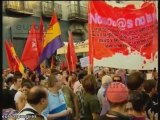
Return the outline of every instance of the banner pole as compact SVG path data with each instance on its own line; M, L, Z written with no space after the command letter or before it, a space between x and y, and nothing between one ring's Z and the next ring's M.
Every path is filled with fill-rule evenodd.
M69 73L69 76L71 74L70 71L69 65L67 57L66 53L67 54L64 46L64 51L66 62L67 60L67 65ZM68 47L68 46L67 45L67 47Z

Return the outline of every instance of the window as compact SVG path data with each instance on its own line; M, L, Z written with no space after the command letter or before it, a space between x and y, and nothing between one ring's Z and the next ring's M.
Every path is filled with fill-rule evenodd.
M81 42L82 40L82 34L78 33L74 33L73 31L72 35L73 33L73 38L74 42Z
M44 1L46 2L42 2L42 5L45 11L47 8L48 10L52 10L53 8L53 2L51 1Z

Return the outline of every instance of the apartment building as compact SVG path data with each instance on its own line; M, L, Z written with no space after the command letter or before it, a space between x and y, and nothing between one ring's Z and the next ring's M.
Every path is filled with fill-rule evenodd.
M68 32L72 30L74 42L79 42L88 39L88 35L87 20L88 22L87 9L88 1L3 1L3 9L2 13L3 19L3 45L5 40L12 40L13 43L18 56L21 57L22 52L24 48L25 43L27 39L28 33L33 22L37 23L36 24L36 28L40 27L39 26L40 17L42 17L44 22L45 28L46 31L51 19L53 11L56 12L60 25L62 34L61 36L63 41L66 42L68 41ZM121 7L127 5L125 4L134 3L137 7L144 1L126 1L118 0L114 1L106 0L107 3L114 6L118 6ZM7 68L7 60L4 45L3 48L3 68ZM79 58L86 55L86 53L80 53L76 55L79 57ZM61 59L65 58L64 57L63 55Z

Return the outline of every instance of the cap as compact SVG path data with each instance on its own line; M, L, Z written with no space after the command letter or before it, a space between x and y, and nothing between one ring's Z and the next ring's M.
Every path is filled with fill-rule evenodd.
M128 100L129 92L128 88L123 84L119 82L112 82L108 87L106 93L106 94L108 101L110 101L112 103L119 103L124 102Z

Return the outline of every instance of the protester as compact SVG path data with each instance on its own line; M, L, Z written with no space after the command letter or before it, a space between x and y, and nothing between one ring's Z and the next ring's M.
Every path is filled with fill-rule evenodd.
M144 109L145 105L144 100L145 99L141 91L133 91L130 95L129 101L132 103L132 108L134 109L130 109L128 112L128 114L134 117L134 120L146 120L147 116L145 114L145 110Z
M96 88L97 93L99 89L100 88L102 83L101 82L102 78L105 74L105 71L104 70L100 70L98 73L98 78L96 79L97 85L97 90Z
M69 82L68 80L70 88L72 89L74 93L75 93L75 92L77 88L77 84L80 85L80 82L78 80L77 73L76 72L72 72L71 75Z
M47 107L48 103L48 97L46 89L43 89L45 88L38 86L34 86L36 87L31 88L27 96L27 104L25 106L17 115L18 119L17 117L16 120L27 120L25 119L29 118L33 120L48 120L42 115L42 111Z
M92 75L87 75L82 82L83 87L85 91L84 95L83 93L84 105L84 120L99 120L100 108L100 104L96 95L96 90L95 85L96 81L94 76Z
M13 99L12 95L11 94L9 89L8 89L4 86L5 84L4 80L3 82L2 95L2 101L4 101L1 107L2 107L2 119L4 120L8 120L9 118L9 116L15 115L19 112L17 110L13 108L13 105L15 105Z
M102 77L102 83L101 87L98 91L97 95L99 102L102 108L103 105L104 97L104 95L108 85L112 82L112 78L110 76L106 75Z
M84 97L83 99L84 90L82 84L82 82L84 78L87 74L87 73L85 70L81 72L78 74L78 81L80 82L76 82L79 84L76 84L76 88L75 93L78 98L79 107L80 115L80 119L83 120L84 118L84 112L85 112L84 108L85 110L84 105Z
M152 79L157 81L158 79L158 73L155 67L154 70L152 72Z
M62 73L62 75L67 82L68 82L68 80L69 74L67 70L63 70Z
M158 108L158 95L156 87L158 87L156 85L156 81L154 80L147 80L146 82L145 80L143 87L144 85L145 92L149 95L149 99L147 103L146 102L145 110L147 114L148 118L149 118L148 110L152 110L150 111L155 113L153 114L159 113L160 115L160 111L156 108Z
M22 75L20 74L15 74L13 80L14 82L10 88L10 92L12 96L12 100L15 101L15 98L16 100L18 96L16 94L20 89L21 88L22 80ZM16 109L16 103L12 108ZM16 95L16 96L15 97L15 95Z
M129 91L127 87L123 84L119 82L112 82L108 87L106 93L106 98L109 102L110 106L110 110L104 115L103 114L100 118L100 120L130 120L130 117L125 114L125 106L128 101L129 93Z
M105 99L105 93L109 84L112 82L112 78L110 76L106 75L102 77L102 85L98 92L97 96L98 98L102 109L100 115L104 115L110 108L110 107L109 103L107 99Z
M68 116L68 115L72 114L72 110L71 108L67 108L67 107L64 96L63 92L61 90L63 82L60 78L59 79L57 74L51 74L48 79L48 105L44 111L43 110L43 114L47 117L48 120L54 120L52 119L59 120L67 120Z
M120 76L122 81L122 83L124 83L125 85L126 81L126 71L123 69L119 69L115 71L115 75L118 76Z
M10 75L12 76L7 77L5 81L6 82L8 87L10 88L13 83L14 83L13 80L14 75Z
M22 83L22 89L21 89L25 96L27 97L28 94L30 89L34 86L31 82L32 81L25 81L23 82Z
M12 90L15 94L17 91L17 90L21 88L22 78L22 74L15 74L13 80L14 83L11 85L10 90Z
M68 120L79 120L80 119L79 108L78 99L76 95L68 85L69 84L64 84L67 82L66 79L62 78L61 80L65 81L64 82L62 87L62 91L64 95L64 96L67 106L68 107L72 108L73 112L73 115L70 115Z

